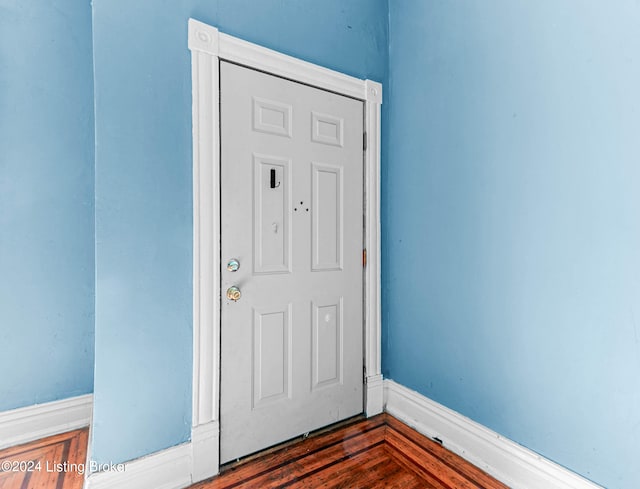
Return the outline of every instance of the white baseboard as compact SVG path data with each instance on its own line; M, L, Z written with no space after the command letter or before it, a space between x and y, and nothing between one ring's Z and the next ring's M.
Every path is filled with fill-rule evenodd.
M138 459L110 467L105 470L89 474L85 482L85 489L180 489L218 474L219 465L219 423L216 421L192 428L192 441L154 453Z
M195 483L209 478L219 473L219 421L214 421L209 423L192 428L192 455L193 459L192 482Z
M385 411L407 424L426 436L442 440L444 446L514 489L603 489L596 484L473 421L454 411L429 399L418 393L390 380L384 380Z
M383 376L380 374L377 375L366 377L365 390L366 388L366 400L365 411L367 418L378 414L383 413L384 403Z
M117 466L112 470L107 470L93 473L86 478L84 489L179 489L191 485L192 455L191 443L185 443Z
M90 394L16 409L8 411L0 412L0 449L21 444L72 430L89 426L91 419L93 396Z
M515 489L603 489L596 484L548 460L536 453L443 406L395 382L375 377L367 380L367 415L374 415L381 405L381 391L384 391L384 410L427 436L441 439L444 446ZM192 441L127 463L119 470L97 472L88 477L85 485L86 489L178 489L215 475L218 468L218 423L214 422L194 428ZM5 448L90 425L93 395L87 395L26 407L0 413L0 448Z

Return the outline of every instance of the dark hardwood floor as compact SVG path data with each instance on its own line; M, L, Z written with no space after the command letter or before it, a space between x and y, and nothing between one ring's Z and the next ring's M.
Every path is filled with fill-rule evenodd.
M274 488L330 488L361 489L368 488L503 489L507 487L435 442L418 433L389 415L384 414L368 419L358 419L331 431L323 432L301 441L289 443L235 464L226 465L218 477L194 485L189 489Z
M307 439L289 442L236 463L223 466L221 476L193 485L189 489L274 488L326 488L363 489L367 488L432 489L503 489L507 487L433 441L421 435L389 415L383 414L369 419L355 418L330 429L313 434ZM85 464L88 430L82 429L0 451L0 463L9 461L16 470L3 470L6 465L0 465L0 489L82 489L84 475L73 470L73 464Z

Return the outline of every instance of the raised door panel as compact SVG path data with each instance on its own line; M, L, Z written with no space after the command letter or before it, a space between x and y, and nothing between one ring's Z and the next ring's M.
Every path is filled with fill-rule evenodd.
M312 167L312 193L313 205L312 228L312 271L342 270L343 230L343 171L341 166L313 162Z
M344 119L342 118L316 112L317 111L312 111L312 141L329 145L342 147L344 143Z
M343 366L343 318L342 309L343 297L338 297L333 300L318 302L314 302L312 309L312 390L342 382Z
M291 160L272 156L253 154L254 168L253 176L254 186L254 273L285 273L290 272L291 255L291 221L290 176Z
M254 310L253 333L253 355L252 359L253 371L252 379L253 389L253 408L290 398L291 390L290 386L292 377L291 344L291 304L280 309L260 310Z
M277 101L257 97L253 97L253 129L256 131L288 137L292 138L292 113L293 109L291 105Z

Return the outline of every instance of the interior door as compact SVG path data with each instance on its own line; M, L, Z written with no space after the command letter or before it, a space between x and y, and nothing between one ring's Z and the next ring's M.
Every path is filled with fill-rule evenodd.
M363 408L363 272L362 267L363 219L363 102L223 61L220 68L222 277L221 376L221 459L223 463L362 412Z

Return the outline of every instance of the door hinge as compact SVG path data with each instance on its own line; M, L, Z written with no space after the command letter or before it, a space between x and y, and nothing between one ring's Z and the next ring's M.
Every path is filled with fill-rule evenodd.
M366 268L367 264L367 250L365 249L363 249L363 268Z
M363 134L363 150L366 151L367 149L367 134L365 131Z

